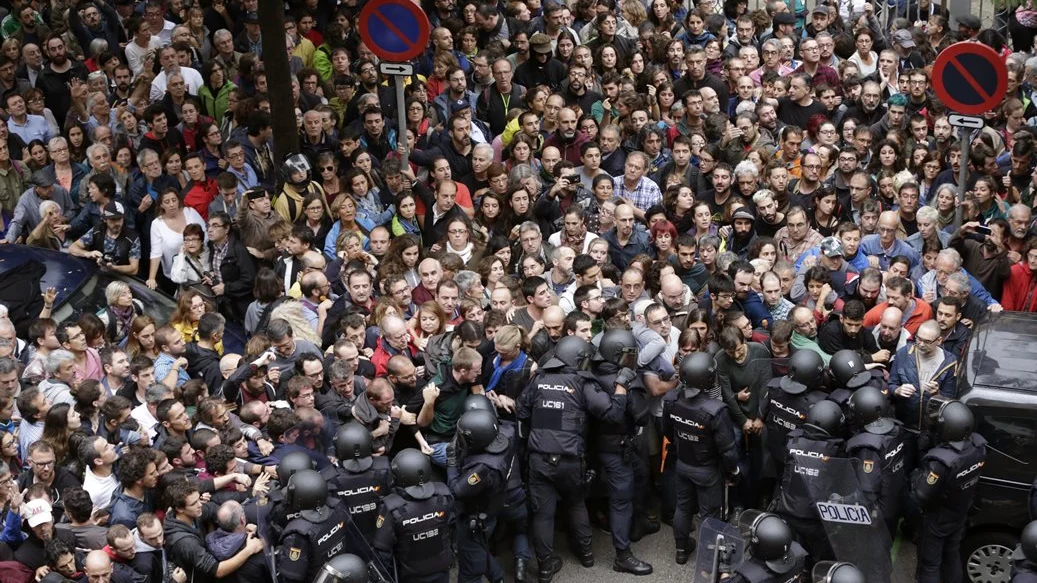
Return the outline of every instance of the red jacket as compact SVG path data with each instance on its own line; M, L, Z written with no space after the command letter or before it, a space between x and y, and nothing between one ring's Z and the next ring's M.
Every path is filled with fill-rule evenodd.
M218 194L218 185L214 179L207 179L202 182L197 182L193 181L188 184L185 190L184 201L184 205L194 208L201 216L203 220L208 221L208 212L210 204Z
M1018 311L1037 312L1037 281L1025 258L1011 267L1010 275L1004 286L1001 304L1005 310ZM1027 296L1029 296L1029 301L1027 306Z

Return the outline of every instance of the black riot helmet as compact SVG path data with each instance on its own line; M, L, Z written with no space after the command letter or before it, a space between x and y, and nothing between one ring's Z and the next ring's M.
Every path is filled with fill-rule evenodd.
M432 484L432 467L429 458L417 449L409 448L401 451L392 459L391 468L397 486L403 488L405 492L413 498L421 500L430 498L434 492L434 488Z
M371 579L367 564L358 556L351 554L340 554L327 561L318 573L313 583L366 583Z
M1025 559L1033 563L1037 563L1037 520L1031 522L1024 528L1020 537L1020 542L1012 557L1013 559L1020 560Z
M958 400L942 400L938 410L933 419L933 430L941 443L961 441L969 437L973 431L974 425L974 417L968 406ZM934 398L933 403L939 400Z
M599 354L603 360L619 367L628 368L634 368L637 362L638 345L635 337L631 331L623 329L614 329L606 332L602 335L598 346Z
M594 353L594 348L590 343L576 336L564 336L557 343L554 350L554 356L546 363L544 368L560 368L568 372L574 372L588 369L590 360Z
M894 426L893 420L888 417L889 407L889 402L887 398L879 389L869 386L865 386L854 391L849 400L849 407L853 421L858 425L865 428L869 433L878 434L885 434L892 430Z
M810 407L806 420L806 424L822 430L830 436L837 436L841 432L845 419L841 409L835 402L827 400L823 400L815 403Z
M777 515L768 513L760 513L752 523L750 531L750 546L752 557L767 564L769 568L778 573L785 573L792 567L787 560L793 539L792 531L785 521Z
M319 472L309 469L298 471L291 477L285 490L285 498L290 512L298 512L302 518L315 522L322 522L329 514L327 503L329 493L326 479Z
M463 406L463 411L481 410L491 412L496 416L496 409L491 400L483 394L470 394L465 398Z
M314 462L310 456L305 452L301 451L293 451L285 455L278 464L277 469L278 480L282 487L287 485L292 475L299 471L304 470L314 469Z
M354 473L364 472L373 465L373 438L369 430L359 423L352 422L344 425L339 428L334 439L336 454L343 468Z
M809 388L816 388L820 386L824 370L824 361L817 352L807 349L798 350L790 357L788 374L779 381L781 389L790 394L801 394Z
M679 370L680 379L684 386L685 398L695 397L699 392L713 388L716 381L717 365L713 356L704 352L696 352L686 356L681 362Z
M815 564L811 574L811 580L815 583L866 583L866 579L864 575L855 565L846 562L826 561L821 561Z
M864 386L871 378L860 355L854 350L844 349L836 352L831 358L829 364L829 369L838 386L853 389Z
M470 410L462 414L457 424L457 436L463 440L469 452L476 453L484 451L498 436L499 428L496 416L488 411L480 410Z

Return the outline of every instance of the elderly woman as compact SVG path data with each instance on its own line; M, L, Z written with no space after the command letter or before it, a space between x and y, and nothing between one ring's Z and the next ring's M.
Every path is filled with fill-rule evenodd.
M42 218L26 239L26 245L67 252L72 240L66 236L70 226L61 211L60 205L52 200L45 200L40 203L39 210Z
M181 290L186 289L197 289L204 277L204 273L210 264L209 249L204 243L205 235L201 226L191 223L185 227L183 235L183 244L179 253L174 257L170 275L170 280L179 285ZM211 289L207 292L211 294Z
M115 280L108 284L105 291L107 306L96 314L105 325L105 336L109 344L116 346L123 346L131 332L134 319L143 313L143 307L140 301L134 299L131 289L125 282Z

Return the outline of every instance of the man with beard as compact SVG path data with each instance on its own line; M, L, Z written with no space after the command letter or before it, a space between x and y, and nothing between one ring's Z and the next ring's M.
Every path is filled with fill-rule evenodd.
M856 207L857 205L853 203L853 196L850 189L849 183L855 172L857 172L859 167L859 158L857 150L851 145L847 145L839 154L837 160L836 169L831 178L826 182L826 186L832 188L836 193L839 204L845 208Z
M37 78L36 87L44 93L46 105L58 120L65 120L72 103L71 86L86 82L88 71L83 65L68 58L66 44L61 36L55 35L48 39L44 46L49 62Z
M756 219L752 212L746 207L741 207L732 216L732 228L731 233L726 242L726 250L735 253L743 260L747 259L749 248L757 236L755 231L754 224Z
M686 233L679 236L674 243L678 253L670 256L669 262L675 273L681 280L697 296L705 284L709 274L704 265L697 261L697 240L691 235Z
M735 20L735 34L729 38L723 54L724 61L727 61L738 56L741 48L746 47L753 47L757 45L755 35L756 29L754 23L748 14L744 14Z
M709 206L715 223L720 223L726 205L732 199L733 195L731 188L733 181L732 169L730 165L722 162L717 164L712 173L711 180L712 188L703 192L699 193L698 199L706 202Z
M578 224L572 225L567 229L560 231L564 227L563 212L567 214L571 210L579 211L588 205L593 196L581 183L578 175L569 161L562 161L555 166L554 173L556 181L534 204L534 215L539 223L542 231L559 235L559 243L561 243L561 235L565 235L567 244L574 245L574 251L583 251L586 243L585 230L580 230L583 220L581 213ZM591 141L584 146L596 146Z
M667 274L660 279L660 290L655 299L666 308L674 327L683 331L685 318L691 309L698 306L691 303L695 297L690 290L676 274Z
M451 105L455 102L461 100L468 102L473 111L476 107L477 93L467 90L467 79L464 70L460 68L451 68L447 73L448 86L447 90L439 94L433 102L433 106L438 114L440 119L449 119Z
M778 211L778 204L775 198L774 192L768 189L760 189L752 197L753 202L758 213L759 217L754 226L757 236L761 236L774 237L779 230L785 226L785 215Z
M802 61L802 65L794 71L793 75L802 73L807 75L810 80L808 88L813 89L823 84L836 88L840 87L842 83L838 73L835 69L822 63L819 42L812 38L806 38L800 44L799 48ZM827 19L827 8L819 6L820 11L824 12Z
M532 329L539 329L530 338L529 356L542 365L546 362L553 351L557 343L565 333L564 328L566 314L559 306L551 305L543 309L542 325L538 327L535 322Z
M753 328L764 328L769 329L771 324L769 312L763 305L759 295L752 287L755 280L755 269L748 261L740 260L731 264L728 271L734 283L735 293L735 307L745 313L751 321Z
M735 127L741 134L741 144L743 153L760 148L763 148L772 153L776 150L776 146L769 132L760 132L760 121L757 115L753 112L746 112L737 116L735 120Z
M924 321L932 320L932 310L930 306L919 298L914 297L914 286L910 280L898 276L888 277L885 283L886 291L886 302L881 302L867 312L864 321L865 325L870 327L879 324L884 315L884 310L888 307L894 307L901 311L902 315L906 315L902 321L903 327L912 335Z
M471 136L471 125L461 113L453 113L447 122L449 140L440 140L439 145L431 147L427 150L415 150L411 152L410 160L415 164L432 169L434 164L439 157L445 158L449 163L452 175L465 176L471 172L471 159L473 147ZM437 238L430 238L429 245L438 240ZM427 208L431 208L431 204L426 202Z
M558 124L558 129L545 140L545 147L556 147L559 151L562 159L571 162L574 166L581 163L582 146L590 141L586 134L578 131L578 121L576 113L571 108L565 107L557 114Z
M876 81L870 79L864 82L859 100L855 103L850 103L844 117L860 120L860 125L867 127L877 123L883 117L885 113L884 109L880 107L881 102L882 88Z
M494 84L480 94L477 100L477 118L488 121L492 135L499 135L503 132L507 123L507 114L511 107L518 107L525 92L525 87L512 81L513 70L510 62L503 58L495 61L492 66Z
M786 226L779 229L775 236L779 259L794 263L798 261L800 256L808 250L820 244L823 237L814 229L810 225L806 211L802 207L794 206L786 215Z
M760 100L757 104L754 112L758 121L758 129L761 133L766 135L770 144L777 144L778 140L780 127L785 124L779 124L777 113L773 104L767 100Z
M814 199L818 197L824 186L821 180L821 157L815 153L810 152L802 155L800 162L800 177L794 180L791 185L789 198L791 206L801 206L805 208L812 208L815 204Z
M940 346L960 360L963 356L971 335L971 329L962 322L963 316L963 303L959 298L952 296L945 296L938 299L933 307L935 315L935 320L940 330Z
M924 114L932 111L931 106L931 100L927 90L929 83L928 75L922 66L918 66L907 72L909 89L906 106L906 116L911 116L920 113ZM912 52L910 57L918 57L917 53ZM894 43L894 48L899 47L899 41Z
M841 313L832 315L829 320L818 332L818 344L826 353L834 354L840 350L847 349L853 350L859 354L865 363L876 362L888 362L890 355L889 350L879 349L875 337L863 330L863 319L866 312L864 305L858 300L851 300L845 304Z
M559 89L566 76L566 67L558 59L554 58L551 38L543 33L535 33L528 40L532 54L529 59L517 67L514 78L517 83L526 87L534 87L538 85L546 85L553 91ZM583 109L589 112L589 107Z
M820 355L826 366L831 358L829 354L822 350L818 343L818 335L817 322L811 309L804 306L797 306L790 311L789 320L793 325L794 329L790 342L791 346L797 350L811 350Z
M685 52L685 62L687 66L686 74L674 83L674 91L676 95L684 95L688 90L710 87L716 92L719 103L727 105L729 96L725 83L718 77L706 71L706 57L704 49L694 45Z
M881 271L872 267L867 267L861 271L859 277L847 284L844 289L843 293L840 297L846 302L853 300L858 300L862 302L866 309L871 309L876 305L881 291L884 277Z
M592 109L594 104L600 102L605 96L589 88L593 86L593 79L589 78L589 72L585 66L573 63L568 70L568 85L563 96L566 106L570 106L576 105L583 111L588 112Z
M621 176L624 172L625 165L628 152L621 147L621 132L619 126L612 124L601 127L598 136L598 141L601 147L602 155L601 169L611 176Z
M691 139L687 136L679 134L674 138L671 150L672 160L663 165L652 177L653 181L657 184L667 184L669 177L675 174L683 177L685 183L689 185L696 192L702 191L703 180L697 166L691 163Z
M1009 209L1007 222L1009 227L1007 237L1003 237L1003 244L1007 252L1008 257L1014 264L1023 261L1029 242L1033 236L1031 232L1032 214L1030 207L1024 204L1015 204ZM1013 154L1013 170L1015 165L1015 158Z

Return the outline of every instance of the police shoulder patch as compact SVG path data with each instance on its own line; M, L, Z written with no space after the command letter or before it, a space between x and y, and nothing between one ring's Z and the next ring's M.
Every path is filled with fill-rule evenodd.
M479 484L481 480L480 476L476 473L472 473L467 480L468 484L473 486Z
M384 517L383 515L379 515L376 520L376 528L380 528L383 526L384 522Z
M874 462L869 460L870 461L864 461L862 467L863 471L866 473L872 473L874 468Z
M297 547L290 547L288 557L292 561L298 561L301 556L301 549Z
M934 485L938 480L940 476L934 472L929 472L928 476L927 477L927 484L932 485Z

